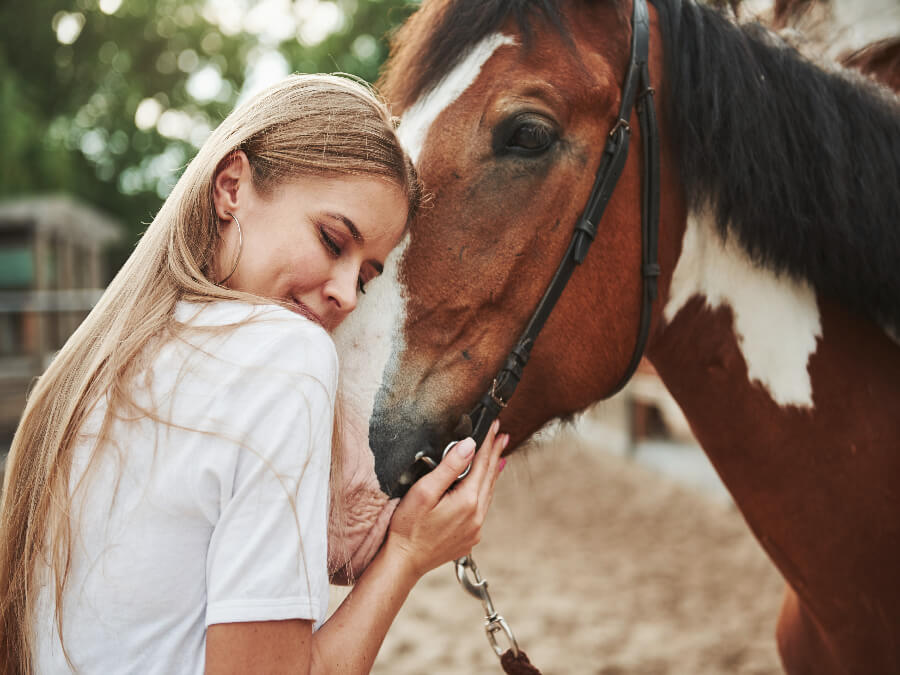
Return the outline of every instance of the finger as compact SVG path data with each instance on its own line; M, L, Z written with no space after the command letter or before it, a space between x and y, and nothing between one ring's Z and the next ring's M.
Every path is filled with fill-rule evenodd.
M505 446L505 439L509 436L506 434L501 434L497 433L491 447L482 449L489 459L483 479L479 485L479 495L483 496L496 477L497 467L499 463L501 455Z
M416 482L410 491L416 490L420 491L426 495L425 499L429 502L429 506L433 507L450 487L461 473L465 471L472 459L475 449L475 441L471 438L466 438L456 443L444 457L436 468Z
M467 485L475 485L476 489L481 485L488 474L488 470L492 457L495 453L494 448L496 441L496 435L499 428L499 420L495 420L491 425L481 446L477 453L471 470L466 480Z
M483 505L485 514L492 500L495 486L500 471L500 462L506 460L501 460L502 453L507 447L509 440L509 434L501 434L497 436L494 448L495 452L491 453L492 457L492 461L489 467L487 477L482 486L479 496L479 505Z
M505 443L504 438L508 439L508 434L499 434L499 428L495 430L494 438L491 446L483 448L484 455L488 458L487 466L484 475L479 484L479 495L483 494L485 489L496 477L496 473L500 458L505 447Z

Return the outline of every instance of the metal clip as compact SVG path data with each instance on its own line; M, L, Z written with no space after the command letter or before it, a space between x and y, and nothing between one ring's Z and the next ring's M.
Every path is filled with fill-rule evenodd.
M460 480L466 476L470 472L474 460L471 460L464 471L458 475L456 480ZM446 455L459 441L452 441L447 445L443 451L442 456L442 460Z
M620 128L624 129L626 133L630 133L631 130L629 122L621 118L618 118L615 124L609 133L609 137L613 137Z
M519 650L517 642L509 626L503 617L499 615L494 607L488 591L488 583L480 575L474 560L471 556L465 556L455 561L455 566L457 579L463 588L471 595L481 601L485 612L485 629L488 640L494 652L501 657L505 651L498 641L497 633L502 632L506 638L510 649L515 657L519 655ZM470 569L472 578L467 574Z
M424 451L420 451L415 455L414 462L422 462L427 466L429 471L433 470L437 467L437 463ZM446 449L444 453L446 455Z

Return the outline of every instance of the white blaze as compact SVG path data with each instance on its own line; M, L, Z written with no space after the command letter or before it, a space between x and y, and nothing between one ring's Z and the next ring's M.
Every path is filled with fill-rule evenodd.
M402 144L415 164L419 158L431 125L443 110L457 99L477 78L484 64L501 45L516 44L514 38L498 33L486 37L472 48L462 60L433 88L408 109L402 117L398 132Z
M670 322L693 296L703 296L710 309L725 305L731 308L738 345L746 361L750 380L761 384L777 404L813 408L812 386L808 368L809 357L816 351L817 341L822 335L821 322L815 294L808 283L780 275L754 264L732 236L724 243L709 214L691 213L688 218L682 252L673 275L669 300L664 309L665 319Z

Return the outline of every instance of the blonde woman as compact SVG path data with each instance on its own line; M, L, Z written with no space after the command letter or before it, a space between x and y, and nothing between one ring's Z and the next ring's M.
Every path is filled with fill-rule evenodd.
M471 459L475 443L465 440L411 490L395 512L386 541L349 596L326 623L329 485L338 485L337 453L331 452L339 363L329 334L353 309L366 283L376 276L419 206L420 190L412 167L399 145L387 110L366 88L332 76L293 76L241 106L226 119L199 151L101 301L56 357L31 394L10 453L0 521L0 656L2 673L247 673L368 672L390 623L416 580L427 570L466 553L476 541L492 493L505 436L491 432L470 473L455 490L447 490Z

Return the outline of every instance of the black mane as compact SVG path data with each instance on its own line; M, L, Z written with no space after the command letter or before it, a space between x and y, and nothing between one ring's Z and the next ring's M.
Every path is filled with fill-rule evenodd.
M821 70L758 24L736 25L716 10L687 0L651 0L659 14L665 53L664 83L668 140L675 151L688 203L692 208L711 210L723 237L734 236L755 262L795 278L808 280L816 290L900 330L900 104L895 96L855 73ZM447 5L428 38L428 47L409 73L403 73L410 102L426 91L474 45L514 17L527 43L537 28L554 29L570 40L561 0L454 0Z
M735 236L756 262L778 272L809 281L816 290L893 327L900 327L900 104L895 96L853 72L821 70L759 25L737 26L712 9L688 2L652 0L659 11L664 38L668 127L690 206L711 209L723 237Z

